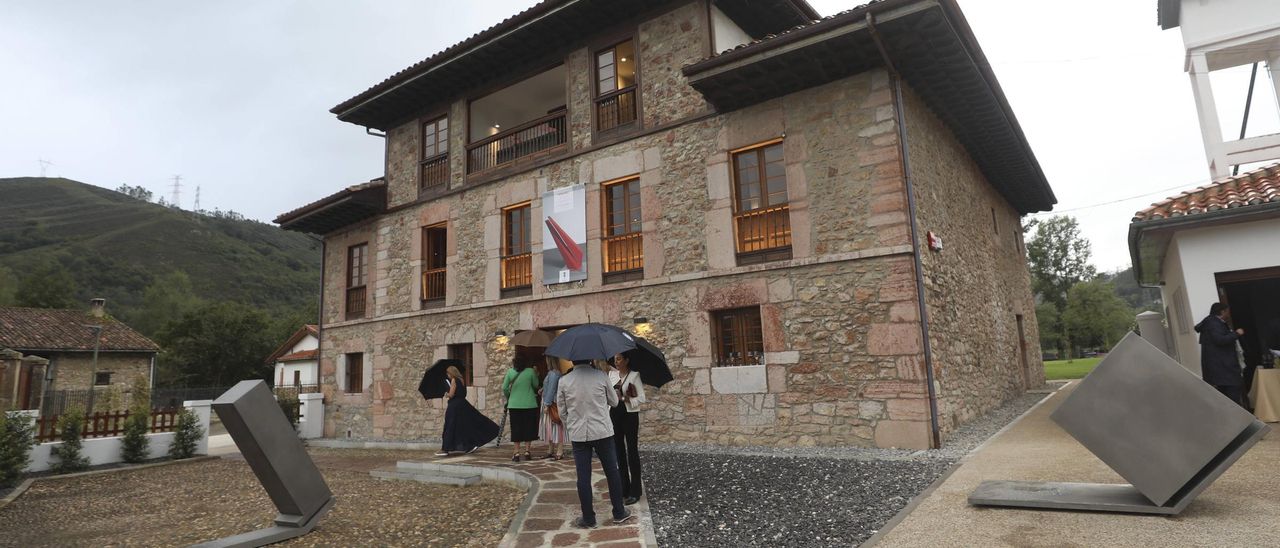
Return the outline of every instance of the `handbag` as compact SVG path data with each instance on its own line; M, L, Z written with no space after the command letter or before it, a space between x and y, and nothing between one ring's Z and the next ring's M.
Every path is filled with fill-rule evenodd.
M562 420L560 414L558 410L558 405L554 402L553 402L547 406L546 409L548 417L553 423L558 424L562 424Z

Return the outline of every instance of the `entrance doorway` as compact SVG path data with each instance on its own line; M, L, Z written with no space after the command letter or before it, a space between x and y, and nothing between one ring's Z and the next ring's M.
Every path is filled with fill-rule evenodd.
M1276 359L1271 350L1280 350L1280 267L1267 268L1215 273L1215 280L1217 284L1219 300L1230 307L1229 322L1232 328L1244 329L1245 334L1239 340L1244 354L1246 387L1251 386L1256 367L1275 367Z

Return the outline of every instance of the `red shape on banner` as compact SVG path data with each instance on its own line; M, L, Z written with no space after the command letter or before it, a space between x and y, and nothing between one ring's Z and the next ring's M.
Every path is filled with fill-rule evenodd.
M545 222L551 233L553 239L565 263L566 267L573 271L581 270L584 258L583 253L575 241L570 236L554 219L548 216Z

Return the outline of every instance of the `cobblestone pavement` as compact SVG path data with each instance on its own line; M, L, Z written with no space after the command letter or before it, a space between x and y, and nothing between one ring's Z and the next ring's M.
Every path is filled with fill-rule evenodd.
M0 511L0 546L180 546L227 536L270 525L276 511L244 461L233 457L35 483L28 492ZM403 481L382 481L369 476L369 469L402 459L422 457L423 452L310 449L338 502L312 533L286 543L299 546L496 546L502 540L525 492L503 485L484 484L463 489Z
M597 497L595 508L599 525L598 529L586 530L573 527L572 521L581 515L576 488L576 474L571 454L561 461L540 460L516 463L511 461L511 449L505 446L500 448L485 448L472 454L452 457L417 458L412 460L516 469L538 479L536 496L526 514L516 516L516 535L511 544L517 548L529 548L543 546L557 546L636 548L655 545L652 520L646 498L627 508L638 517L630 523L619 526L611 524L611 508L608 498L606 481L598 460L594 463L593 483ZM537 452L540 448L535 445L535 457L540 456Z

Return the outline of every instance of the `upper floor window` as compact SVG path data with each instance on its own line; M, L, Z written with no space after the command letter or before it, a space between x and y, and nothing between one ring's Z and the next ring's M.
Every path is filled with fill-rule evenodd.
M447 256L447 226L444 222L423 228L422 239L422 260L421 299L424 305L428 303L439 304L445 297L445 288L447 268L446 264Z
M532 266L530 237L531 231L531 206L527 203L522 205L510 207L503 210L503 229L501 270L501 287L504 297L509 296L527 295L531 292L532 280Z
M367 242L349 247L348 251L347 272L346 319L365 318L366 306L366 288L368 268L368 247Z
M450 176L448 159L449 139L448 116L435 119L424 123L422 127L422 148L420 189L426 191L442 189L446 187Z
M718 366L758 365L763 363L763 339L760 307L752 307L712 312L717 367Z
M787 187L782 140L767 143L732 153L736 247L739 264L749 264L791 258L791 233Z
M639 179L633 178L619 182L607 184L603 187L605 237L603 242L604 278L605 283L643 278L643 249L640 183Z
M617 44L596 54L596 75L597 87L596 114L597 130L606 131L635 122L637 113L636 104L636 64L633 42L628 40Z

